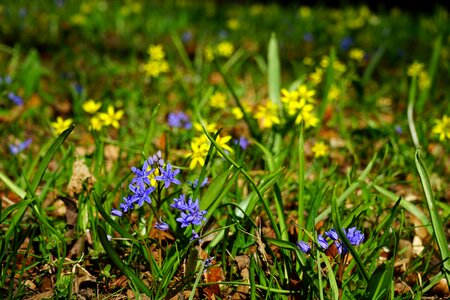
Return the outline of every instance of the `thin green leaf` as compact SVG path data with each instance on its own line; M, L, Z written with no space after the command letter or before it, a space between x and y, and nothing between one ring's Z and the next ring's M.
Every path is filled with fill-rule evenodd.
M435 238L438 245L441 256L443 263L443 268L446 274L447 282L450 282L450 263L448 245L445 234L443 225L437 209L435 203L435 201L430 182L427 170L423 161L420 155L420 149L417 149L415 153L415 162L416 166L421 182L425 196L426 201L430 216Z
M366 282L368 282L370 277L369 276L365 267L360 258L358 254L348 240L342 228L342 223L340 218L340 214L338 208L338 203L335 197L333 197L332 202L332 215L333 223L338 234L341 240L344 244L345 246L352 255L354 260L355 260L359 270Z
M281 111L282 108L280 96L281 84L281 73L279 51L278 47L278 43L275 32L272 32L269 42L268 47L268 83L269 97L272 102L278 106Z
M375 154L367 166L363 171L356 181L351 184L339 197L336 201L337 205L341 205L343 201L345 201L350 194L359 187L359 186L364 180L368 175L373 167L377 157L377 154ZM331 212L331 207L327 207L319 216L316 217L315 222L316 224L321 221L325 219Z
M145 284L122 260L112 246L108 240L105 230L102 225L97 225L97 232L99 236L101 242L106 252L116 266L126 275L129 280L133 282L140 291L144 293L151 298L151 292Z

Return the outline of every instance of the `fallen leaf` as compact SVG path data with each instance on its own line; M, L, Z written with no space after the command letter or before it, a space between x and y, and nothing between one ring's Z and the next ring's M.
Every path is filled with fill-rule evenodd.
M49 291L48 291L33 295L24 299L28 300L38 300L49 299L53 299L53 291L51 290Z
M73 165L73 169L72 176L68 185L67 190L68 194L72 197L76 195L76 194L80 194L83 190L83 186L85 183L90 190L96 181L95 177L90 173L89 169L85 164L84 160L76 160Z

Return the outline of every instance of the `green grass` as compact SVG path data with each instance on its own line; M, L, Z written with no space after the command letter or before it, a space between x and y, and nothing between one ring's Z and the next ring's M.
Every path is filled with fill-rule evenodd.
M3 142L0 164L0 293L6 300L39 297L74 299L79 297L161 299L222 299L241 296L252 299L413 299L449 296L450 266L448 243L450 216L448 193L450 135L449 114L449 30L447 10L437 7L432 14L410 14L396 10L374 12L363 6L341 8L223 4L189 1L97 1L86 2L62 1L7 1L0 5L0 132ZM133 166L141 172L152 170L142 185L153 190L148 198L138 196L127 212L123 203L138 184ZM199 201L196 222L181 226L188 209L177 209L176 201L184 197ZM179 172L169 186L160 178L170 165ZM91 99L101 104L97 112L88 112L85 105ZM177 126L168 121L182 111L188 116ZM148 161L159 151L164 164ZM59 127L55 125L58 117L73 121ZM304 253L296 243L305 242L310 249ZM154 227L162 221L168 226L165 232ZM20 149L20 143L31 138L31 144ZM146 160L151 167L142 169ZM336 238L329 230L335 228Z

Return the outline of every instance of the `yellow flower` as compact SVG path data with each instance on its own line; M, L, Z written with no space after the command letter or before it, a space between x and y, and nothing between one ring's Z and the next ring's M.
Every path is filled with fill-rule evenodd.
M419 88L422 90L429 88L431 84L431 81L427 72L425 71L421 71L419 74L419 78L418 82L419 84Z
M335 85L332 85L329 91L328 95L328 99L331 101L337 101L341 96L342 91Z
M230 141L232 137L228 135L228 136L221 137L220 135L218 136L217 136L216 140L215 140L218 145L224 150L230 152L230 153L234 151L233 150L230 146L229 147L226 143ZM221 155L220 152L219 154Z
M72 16L70 20L72 24L77 25L83 25L85 24L87 20L85 15L81 14L76 14Z
M407 75L411 77L413 77L417 76L424 70L424 66L423 63L420 63L416 61L414 61L412 65L408 68Z
M325 55L324 55L321 60L320 62L320 66L325 69L326 68L328 67L329 63L329 57Z
M328 155L328 150L329 150L327 145L326 145L322 142L318 142L313 146L312 150L314 154L314 158L315 156L316 158Z
M237 120L238 120L242 119L244 115L239 107L233 107L231 110L231 112Z
M318 85L322 80L323 74L323 69L319 68L316 68L314 72L310 75L310 79L314 85Z
M123 110L118 110L120 111L115 112L114 107L110 105L109 107L108 105L107 113L100 113L99 116L100 120L102 121L104 126L108 126L110 125L114 127L115 128L119 128L119 121L122 117L124 113Z
M97 116L93 116L90 120L90 125L89 129L98 131L103 127L103 123L101 119Z
M271 128L274 124L280 124L281 122L278 116L278 110L277 106L273 103L269 101L264 104L262 104L258 105L256 113L255 112L254 118L258 120L260 125L263 129L267 128Z
M217 108L221 109L225 108L227 104L226 102L227 98L225 94L223 92L217 91L210 97L210 104L213 108Z
M235 18L232 18L228 20L227 23L228 28L232 30L236 30L240 28L240 24L239 20Z
M450 140L450 118L445 115L444 115L441 120L437 119L435 121L436 125L432 128L432 133L437 134L439 135L439 139L440 141L444 141L446 138Z
M209 145L206 143L197 143L193 140L191 143L191 148L192 152L188 155L191 159L191 161L189 167L190 169L194 169L198 163L201 167L202 166L204 165L206 156L208 152Z
M303 60L303 64L307 66L312 66L314 64L314 60L310 57L305 57Z
M233 107L231 110L231 112L235 117L238 120L242 119L244 115L242 111L239 107ZM243 109L247 114L250 113L251 109L248 103L246 102L241 102Z
M214 58L214 52L212 47L211 46L207 46L205 49L205 57L207 61L212 61Z
M217 124L215 123L211 123L209 124L205 124L206 130L211 133L211 132L213 133L217 131ZM193 127L194 125L194 129L196 129L198 131L203 131L201 124L197 122L194 122Z
M232 43L225 41L221 42L216 46L217 53L221 56L226 57L228 57L232 55L234 51L234 47Z
M252 4L250 8L250 15L254 16L262 14L265 8L264 5L260 4Z
M52 122L51 125L55 131L55 133L59 135L60 134L71 126L73 122L73 120L69 118L69 119L64 120L64 119L58 116L56 122Z
M358 61L356 62L360 62L364 59L365 53L362 49L356 48L349 50L349 57L352 59Z
M147 52L149 55L151 60L158 61L160 61L164 59L165 55L164 49L163 49L162 45L157 45L151 44L148 49Z
M301 6L299 10L299 15L303 18L307 18L311 16L311 8L308 6Z
M297 91L289 91L286 89L282 89L281 92L281 96L282 94L281 100L283 103L287 103L294 102L298 101L298 98L299 96Z
M169 65L168 65L167 61L163 60L159 61L155 60L151 60L143 66L143 68L147 75L147 77L157 77L162 73L167 73L169 69Z
M336 69L337 73L341 73L340 74L344 73L347 69L347 67L342 63L338 60L335 60L333 66L335 71Z
M90 114L94 114L95 113L100 109L101 105L101 103L100 102L96 102L92 99L91 99L86 102L82 104L82 106L83 110Z
M312 112L314 108L312 104L305 104L297 116L295 123L300 124L303 120L306 128L312 127L316 127L319 121L319 120Z
M315 101L313 98L313 97L315 94L315 90L313 89L307 89L309 88L305 85L303 84L299 86L297 90L298 96L301 102L302 100L306 102L315 103Z

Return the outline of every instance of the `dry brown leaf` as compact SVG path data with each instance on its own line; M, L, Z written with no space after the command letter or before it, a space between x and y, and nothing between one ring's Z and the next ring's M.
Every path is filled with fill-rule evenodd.
M90 189L96 181L95 177L90 173L89 169L85 164L84 160L77 160L74 162L72 176L67 188L69 196L73 197L77 194L80 194L83 190L83 183L87 184L88 188Z
M411 293L412 291L411 287L406 283L402 281L400 282L396 282L394 286L394 293L398 295L401 294L407 293Z
M24 299L28 300L40 300L49 299L53 299L53 291L51 290L49 291L48 291L33 295Z
M249 256L245 255L239 255L241 256L236 256L235 259L236 263L237 263L239 271L249 267L250 263L250 259Z
M449 297L450 295L449 285L444 277L431 289L431 293L436 295L440 297Z
M422 240L418 235L414 236L412 244L412 252L415 253L413 254L417 256L426 248L423 245Z
M207 283L218 282L220 282L224 280L224 276L222 268L218 266L212 266L207 269L207 270L204 275L206 284ZM208 299L214 299L216 295L220 297L221 297L221 293L219 284L213 284L206 286L203 290L203 291L205 295Z
M119 156L120 148L117 146L109 144L107 144L104 149L105 161L106 169L107 171L111 171L114 165L117 161L119 158Z

